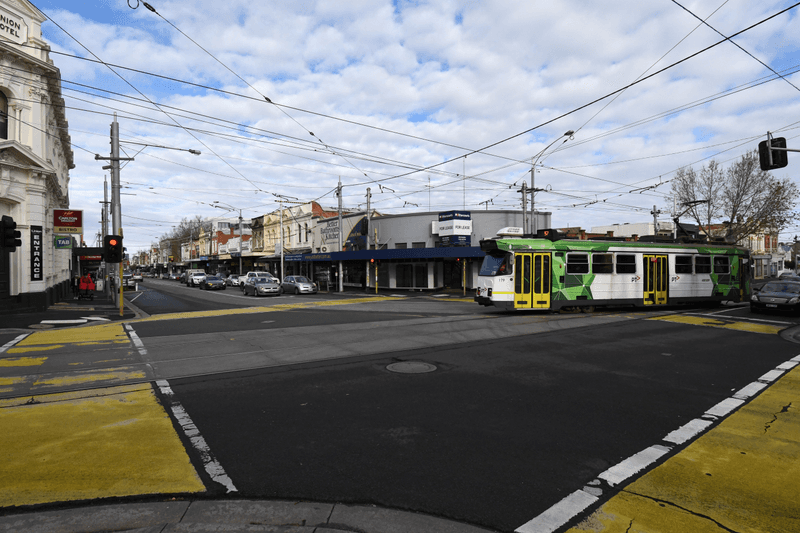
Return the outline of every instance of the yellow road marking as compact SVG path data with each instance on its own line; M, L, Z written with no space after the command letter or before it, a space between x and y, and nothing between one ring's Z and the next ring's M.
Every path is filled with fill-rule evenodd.
M92 342L111 342L118 341L127 342L128 339L121 323L115 323L85 327L43 331L36 332L19 342L16 346L40 346L54 344L72 344Z
M193 493L205 491L205 487L194 469L169 417L149 386L107 388L101 397L96 391L36 397L39 403L28 405L1 403L0 414L0 447L3 451L3 467L0 471L0 506L19 506L53 502L150 494L184 492Z
M137 379L145 379L147 376L144 371L135 369L131 367L122 367L124 368L91 370L83 371L68 375L50 376L46 378L37 380L33 385L35 387L44 387L71 386L101 381L125 381Z
M800 414L800 370L796 369L787 374L757 397L679 453L626 487L581 523L569 530L570 533L639 531L664 533L717 532L723 529L718 524L723 524L726 531L765 531L765 527L771 531L800 531L800 518L797 513L797 489L800 476Z
M728 322L712 318L681 315L667 315L663 316L649 318L648 320L659 320L686 324L712 327L742 331L765 334L777 334L784 328L780 326L743 322Z
M199 318L232 315L254 314L261 313L293 309L365 303L377 302L389 300L396 300L396 298L386 297L365 297L340 300L335 300L316 302L308 302L293 304L277 304L273 306L268 306L228 309L220 310L198 311L153 315L149 317L140 319L134 319L126 322L131 323L150 322L154 321L180 319L193 318Z
M26 347L16 348L18 347L8 349L5 353L13 353L15 354L41 351L52 350L63 347L64 345L53 344L48 346L36 346Z
M37 366L43 364L47 359L47 357L20 357L18 358L14 358L0 359L0 367L14 367Z

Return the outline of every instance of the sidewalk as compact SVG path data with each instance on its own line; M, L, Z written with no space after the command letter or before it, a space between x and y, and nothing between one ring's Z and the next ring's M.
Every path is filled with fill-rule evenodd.
M103 292L95 291L93 300L79 299L70 299L51 305L47 310L39 312L7 314L0 315L0 333L7 329L33 331L45 329L80 326L89 323L98 323L106 321L128 320L133 318L137 315L126 305L123 310L124 315L120 316L119 307L114 302L111 295L106 296Z
M492 533L489 530L428 515L373 506L287 501L209 500L186 500L148 503L134 503L84 507L0 517L0 531L20 533L88 533L112 531L146 533L191 532L195 533L212 532L325 533Z

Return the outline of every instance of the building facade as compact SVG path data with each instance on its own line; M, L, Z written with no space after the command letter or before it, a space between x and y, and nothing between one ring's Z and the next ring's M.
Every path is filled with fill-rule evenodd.
M56 248L55 237L54 210L67 210L69 206L69 170L75 167L61 90L60 72L49 57L49 46L42 38L41 25L47 18L32 4L24 0L0 0L0 14L8 31L0 32L0 215L12 216L21 234L22 247L13 253L2 253L0 259L0 311L42 310L69 295L73 252L68 248Z

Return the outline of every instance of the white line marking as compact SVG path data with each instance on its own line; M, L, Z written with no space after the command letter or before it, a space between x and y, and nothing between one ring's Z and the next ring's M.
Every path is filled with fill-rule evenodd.
M143 343L131 326L129 324L125 324L125 328L126 328L131 339L141 355L147 355L147 350L144 346Z
M88 321L111 321L107 318L101 317L95 317L91 316L89 317L80 317Z
M793 325L794 322L781 321L761 319L744 317L723 317L731 320L743 321L762 322L780 324ZM714 315L720 312L712 313L695 313L687 312L686 315L699 316L707 316Z
M778 367L742 389L732 397L724 400L711 408L702 415L713 420L695 419L667 435L663 440L677 444L682 444L714 424L717 420L745 403L745 399L749 398L768 386L766 378L772 381L784 373L783 371L793 368L800 362L800 354L778 366ZM565 498L532 520L516 529L514 533L551 533L597 502L599 498L588 492L598 492L593 485L600 485L599 480L593 480L586 485L583 490L578 490ZM670 447L655 445L610 468L597 477L606 480L611 487L625 480L642 469L652 464L669 451Z
M664 455L669 452L670 448L660 445L654 445L641 451L607 470L599 475L598 478L605 480L610 486L614 486L626 480L645 468L651 465Z
M666 442L670 442L676 444L682 444L695 437L709 427L714 422L701 419L695 419L666 435L663 440Z
M762 390L767 387L767 384L756 381L756 382L751 383L733 395L733 398L738 399L745 400L753 396Z
M134 301L143 294L143 292L141 292L141 293L137 295L137 296L132 299L128 300L131 302L135 302Z
M598 501L598 498L581 490L574 492L535 518L515 530L516 533L549 533L554 531L566 523L570 519Z
M744 400L733 398L727 398L721 402L711 408L707 410L705 414L718 417L722 417L725 416L743 404Z
M768 383L774 381L781 376L785 372L782 370L772 370L759 378L758 381L766 382Z
M186 411L175 397L174 393L166 380L159 380L155 382L162 394L169 400L171 409L173 414L183 429L184 432L200 455L206 471L214 481L226 487L228 493L234 492L238 492L230 478L228 477L223 468L213 455L204 439Z
M19 336L3 345L0 349L0 353L4 352L18 343L31 334L32 333L28 333L20 335Z
M42 320L41 323L44 324L84 324L88 322L87 320L83 319L66 319L62 320Z

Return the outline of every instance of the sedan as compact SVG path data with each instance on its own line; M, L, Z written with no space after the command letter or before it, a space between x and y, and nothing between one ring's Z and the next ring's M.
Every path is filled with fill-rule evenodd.
M209 275L200 283L199 288L202 289L219 289L224 290L226 289L226 285L224 280L217 276Z
M231 286L238 286L239 284L239 275L235 274L231 274L224 280L226 281L226 285Z
M311 294L315 294L319 291L316 283L312 282L303 276L286 276L281 285L284 292L292 292L295 294L307 293Z
M790 281L773 281L765 284L760 291L756 292L751 296L750 307L751 311L756 312L764 310L789 311L797 311L800 307L800 282Z
M133 281L136 282L143 282L143 275L139 272L135 272L137 273L133 273L132 278Z
M243 284L243 293L246 295L252 294L255 296L279 295L283 292L280 285L275 278L257 277L259 278L250 278Z

